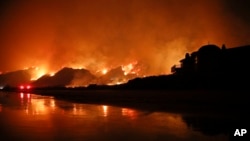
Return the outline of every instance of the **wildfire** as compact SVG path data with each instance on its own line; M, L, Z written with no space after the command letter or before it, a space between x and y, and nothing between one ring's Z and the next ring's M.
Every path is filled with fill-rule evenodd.
M55 75L55 73L53 72L49 74L51 77Z
M107 74L108 71L105 67L104 69L101 70L103 71L101 71L103 75Z
M33 67L25 68L23 69L25 70L29 70L31 75L31 80L34 81L32 80L37 80L38 79L44 75L49 74L51 76L55 75L53 74L55 73L49 73L46 67L39 67L31 66Z
M124 73L124 75L133 74L138 74L136 73L140 70L136 70L135 67L138 63L137 61L130 63L126 65L122 65L122 69Z
M70 84L66 86L69 87L86 87L90 85L90 84L105 85L118 85L123 84L129 81L130 80L140 76L141 74L141 70L143 70L142 65L139 64L138 61L132 61L132 62L118 66L114 66L110 67L106 66L102 66L99 70L95 71L91 71L91 69L75 65L75 67L74 68L70 67L74 70L74 74L71 79L72 79ZM45 65L41 65L43 66L34 66L25 68L25 70L29 71L29 73L31 76L31 81L34 81L40 78L45 75L52 77L60 70L54 71L56 70L51 70ZM86 73L87 74L81 74L81 72L77 69L84 69L89 70L90 74Z
M33 71L31 80L36 80L46 74L47 72L45 69L37 67L35 67L35 69Z

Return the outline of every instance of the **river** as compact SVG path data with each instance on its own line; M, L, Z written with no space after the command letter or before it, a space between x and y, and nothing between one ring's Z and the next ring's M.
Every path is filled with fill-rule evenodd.
M201 140L208 141L213 140L224 141L229 140L229 136L222 128L217 131L218 127L214 128L210 125L209 118L205 118L197 117L197 115L189 115L180 113L176 113L164 111L155 111L141 110L134 108L122 107L106 105L76 103L62 100L58 100L52 97L26 93L14 93L0 92L0 141L10 140L13 141L18 140L31 141L57 141L61 140L80 141L93 141L98 140L107 141L111 140L118 141L143 140L147 141L164 140L174 140L178 141L187 140ZM220 118L214 118L217 120L210 121L216 125L221 122Z

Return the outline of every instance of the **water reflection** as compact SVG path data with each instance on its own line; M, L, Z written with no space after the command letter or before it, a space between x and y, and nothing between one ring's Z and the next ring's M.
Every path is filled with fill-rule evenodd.
M134 119L137 117L136 111L128 108L122 108L122 116L128 117L133 120Z
M19 93L20 102L26 114L39 115L45 115L53 113L55 110L60 113L63 114L68 113L66 114L79 115L86 115L93 114L93 110L97 110L95 111L98 112L93 115L100 115L104 117L113 116L111 115L113 114L109 115L109 106L105 105L95 105L95 109L91 110L90 111L88 106L84 104L70 103L69 103L62 101L56 101L53 97L43 96L36 95L28 93ZM119 108L120 111L116 111L117 113L121 113L121 116L127 117L132 120L136 119L138 115L137 111L127 108ZM113 113L115 113L114 110Z
M24 97L24 93L20 93L20 98L23 99Z
M73 115L85 116L87 113L86 111L81 104L73 104Z
M106 117L108 116L108 106L104 105L102 106L103 112L103 116Z
M228 138L221 130L212 135L204 135L202 131L209 128L204 125L205 120L199 120L202 118L187 117L180 114L176 114L164 112L155 112L143 111L130 108L123 108L105 105L83 104L68 102L54 99L54 97L42 96L26 93L20 93L18 94L9 94L6 96L0 97L0 134L6 134L7 139L12 140L34 140L38 139L43 140L80 140L84 139L89 140L194 140L227 140Z
M26 114L39 115L45 115L49 113L55 109L55 99L54 101L53 97L46 97L35 95L33 95L29 93L19 93L19 94L21 105L25 111Z

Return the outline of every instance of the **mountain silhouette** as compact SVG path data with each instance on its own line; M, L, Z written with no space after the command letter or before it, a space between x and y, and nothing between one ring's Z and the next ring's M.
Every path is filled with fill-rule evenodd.
M103 88L104 85L110 85L121 84L116 86L106 87L111 89L115 88L120 89L120 88L127 89L201 89L231 89L248 88L248 82L250 79L250 67L248 67L250 50L250 45L228 48L224 45L221 47L209 44L201 47L198 50L191 53L186 53L183 59L181 59L179 65L175 65L171 68L172 74L164 75L149 76L139 79L136 73L125 73L122 67L113 68L105 74L99 77L97 77L89 71L85 69L75 69L66 67L61 69L53 76L45 75L37 80L32 82L33 87L61 87L70 86L74 87L89 86L94 89ZM26 83L30 83L32 71L32 69L25 70L21 70L2 74L0 74L0 86L17 86Z
M65 67L56 73L55 74L54 76L45 75L43 76L37 80L33 82L33 86L36 87L61 87L69 85L85 85L91 81L91 80L95 79L95 76L91 74L88 70L82 69L77 69L69 68Z
M28 83L30 83L31 78L31 74L30 70L26 69L28 70L19 70L11 72L7 72L7 73L0 74L0 85L3 86L13 86L15 87L21 84Z

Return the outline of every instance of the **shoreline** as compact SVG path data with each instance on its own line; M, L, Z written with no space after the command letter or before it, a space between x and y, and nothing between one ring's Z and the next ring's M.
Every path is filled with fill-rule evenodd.
M35 94L45 96L51 96L58 100L62 100L79 103L88 104L98 104L115 106L128 107L147 110L152 111L166 111L186 113L205 114L209 115L212 114L229 115L233 113L237 115L247 116L248 108L250 104L247 91L211 90L111 90L113 89L107 90L89 90L69 89L59 90L61 89L42 90L38 90L34 89L29 91L7 91L10 92L24 93Z

